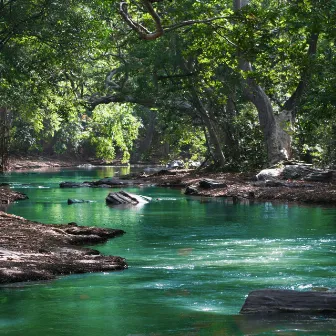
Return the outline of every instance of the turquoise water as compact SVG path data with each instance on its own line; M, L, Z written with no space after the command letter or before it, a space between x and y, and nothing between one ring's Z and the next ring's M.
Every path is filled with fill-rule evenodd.
M336 208L308 207L295 205L264 203L250 205L245 203L232 204L224 200L187 198L179 190L149 187L127 188L131 192L153 197L152 203L139 207L125 209L107 207L104 200L110 189L59 189L58 184L62 181L84 181L128 173L127 168L100 168L89 170L69 170L20 173L13 173L0 177L0 182L10 182L12 187L27 194L30 199L9 205L8 212L46 223L66 223L74 221L79 224L123 229L127 232L124 236L111 240L103 245L93 246L105 254L119 255L128 259L129 269L122 272L100 273L62 277L50 282L11 285L0 289L0 335L49 335L53 336L68 335L226 335L335 335L336 320L331 318L288 316L254 318L239 315L239 311L249 291L264 288L276 288L308 290L324 287L336 287L336 239L335 234ZM79 198L94 201L91 203L67 205L67 198Z

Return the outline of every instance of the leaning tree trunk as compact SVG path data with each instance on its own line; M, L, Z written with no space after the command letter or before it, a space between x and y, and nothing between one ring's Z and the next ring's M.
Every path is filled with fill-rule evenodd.
M263 133L269 163L273 164L290 158L292 153L291 150L291 136L284 130L292 125L291 114L284 111L277 116L274 113L271 101L262 88L254 82L254 80L247 79L244 83L244 91L245 95L257 108L260 126Z
M269 98L262 87L257 84L253 78L242 79L243 83L243 90L245 95L255 106L257 110L261 129L263 133L269 163L273 164L283 160L291 158L291 136L287 133L285 129L291 126L292 120L291 115L285 111L278 116L275 116L271 102ZM244 71L253 71L251 64L238 54L240 69ZM234 10L239 10L248 4L250 0L233 0L233 4Z

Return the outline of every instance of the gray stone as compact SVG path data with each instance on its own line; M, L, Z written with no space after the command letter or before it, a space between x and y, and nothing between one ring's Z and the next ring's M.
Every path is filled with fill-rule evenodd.
M184 194L187 195L198 195L199 192L196 186L192 185L190 186L188 186L185 191Z
M85 187L89 187L92 186L88 183L84 183L70 182L61 182L60 184L60 188L76 188Z
M323 171L319 172L314 172L307 175L307 176L303 179L307 181L318 182L330 182L333 178L333 171Z
M264 169L259 172L256 176L257 180L261 181L278 179L284 170L281 168L271 168L269 169Z
M211 179L204 179L200 181L199 182L199 186L202 188L207 189L222 188L226 188L228 184Z
M92 182L96 185L104 185L117 186L121 186L126 184L126 182L116 178L105 178L98 181Z
M310 314L323 313L336 314L336 293L330 292L320 292L310 291L302 292L291 290L286 290L267 289L263 290L258 290L250 292L240 312L241 314L274 313L292 313L290 312Z
M68 202L68 205L80 203L92 203L92 201L80 199L68 199L67 204Z
M307 176L308 174L316 172L321 170L312 168L310 165L288 165L284 167L283 172L283 178L286 179L301 179Z

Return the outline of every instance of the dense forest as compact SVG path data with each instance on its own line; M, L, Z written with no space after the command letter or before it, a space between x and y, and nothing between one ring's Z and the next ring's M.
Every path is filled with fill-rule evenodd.
M174 159L182 159L187 163L191 161L205 161L221 170L245 170L274 164L284 160L295 159L331 167L336 161L336 89L336 0L304 0L220 0L203 1L147 0L106 1L102 0L66 0L62 1L40 0L6 0L0 3L0 168L5 171L10 155L33 153L85 158L96 157L110 161L118 158L123 162L163 162Z

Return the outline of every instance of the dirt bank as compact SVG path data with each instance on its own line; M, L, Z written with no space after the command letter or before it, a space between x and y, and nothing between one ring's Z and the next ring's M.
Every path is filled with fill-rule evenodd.
M73 223L65 225L46 225L30 221L23 218L5 213L0 211L0 284L23 281L42 280L47 280L52 279L59 275L63 275L79 273L122 270L128 267L125 260L121 257L109 256L102 256L98 251L78 246L83 245L102 243L111 238L124 234L123 230L105 229L90 227L80 227Z
M14 156L10 158L9 163L9 171L23 170L32 169L51 168L66 167L71 167L76 166L80 164L87 163L82 160L75 158L59 158L55 157L33 156Z

